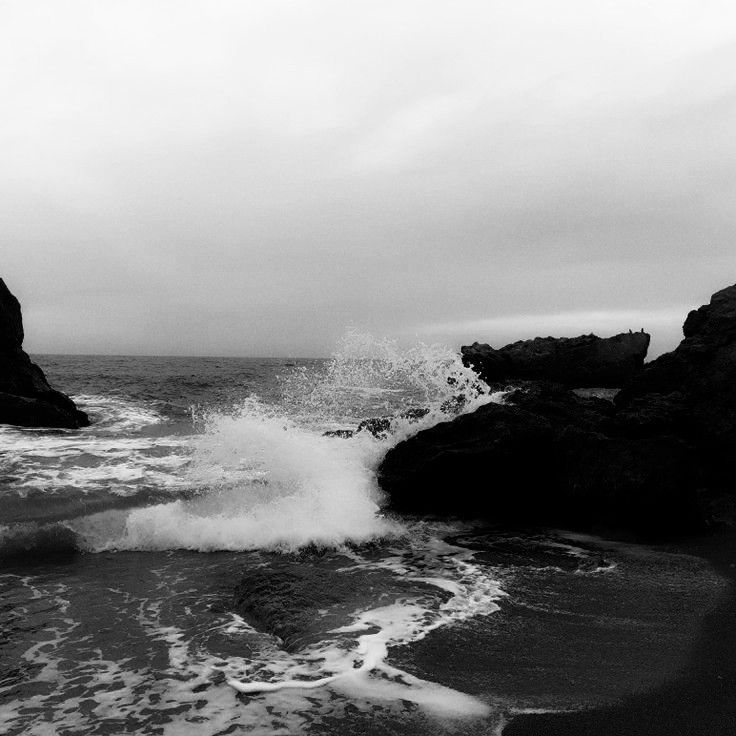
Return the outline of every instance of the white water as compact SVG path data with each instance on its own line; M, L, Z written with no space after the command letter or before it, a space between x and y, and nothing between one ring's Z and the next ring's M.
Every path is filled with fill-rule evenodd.
M321 642L296 656L281 657L277 667L271 661L265 669L272 675L270 680L228 680L229 685L242 693L257 694L289 690L309 690L328 686L357 699L413 702L439 714L469 717L487 715L490 711L488 704L470 696L414 676L388 664L389 647L410 644L421 640L434 630L475 616L491 614L498 609L497 601L505 596L492 570L474 562L472 551L443 542L438 535L450 528L425 528L413 532L393 553L374 562L354 554L355 565L338 571L343 574L364 573L372 569L382 569L403 580L430 586L451 593L450 598L441 603L433 595L404 598L394 603L356 612L351 623L332 630L329 634L358 634L355 646L347 648L339 638Z
M378 556L365 557L355 551L335 556L346 564L334 576L376 581L370 571L383 571L397 586L392 593L390 583L374 593L377 604L342 615L342 602L315 613L316 643L290 652L276 636L257 631L236 614L211 614L207 599L213 592L197 578L208 571L219 577L218 566L230 566L235 573L241 564L268 564L264 558L245 558L238 564L220 556L210 562L207 557L152 557L153 567L132 571L117 563L119 575L108 579L103 573L85 572L82 579L52 584L47 577L18 579L16 609L32 622L52 605L52 618L21 658L31 667L32 679L40 694L18 699L0 682L0 717L13 732L44 736L52 719L55 729L91 733L102 722L146 724L154 707L172 710L160 727L167 736L216 734L232 726L261 733L292 734L307 732L312 724L339 717L345 707L370 714L391 712L404 718L407 701L442 719L473 719L493 716L489 703L413 675L388 663L391 648L417 642L438 628L496 611L503 594L493 569L475 562L469 550L441 542L437 537L451 528L418 525L411 534ZM90 636L99 629L118 632L111 638ZM337 615L345 624L330 625ZM0 586L14 575L0 576Z
M104 492L123 497L136 494L144 486L154 486L160 490L181 488L184 481L180 472L186 463L190 442L188 438L169 434L160 436L143 436L140 430L165 423L165 416L151 407L118 397L88 396L74 396L76 403L89 413L94 422L93 427L83 431L26 429L0 425L0 440L3 452L0 474L6 479L12 478L12 491L21 496L40 491L46 494L90 494Z
M348 542L358 543L402 533L401 525L381 515L382 494L376 483L375 470L389 447L413 433L502 397L491 393L472 371L464 367L456 354L441 347L419 345L404 351L391 342L351 333L320 372L297 371L283 378L283 401L268 406L253 396L228 411L200 411L196 419L203 433L175 440L173 454L153 459L147 478L173 490L189 489L188 498L126 512L109 511L68 522L87 548L95 551L188 549L202 551L274 548L293 550L308 544L332 547ZM350 438L324 436L324 430L338 426L355 428L358 419L373 415L393 416L390 435L379 439L364 431ZM402 412L419 407L429 410L420 420L404 418ZM159 448L164 439L143 437L134 441ZM98 473L77 468L75 478ZM122 444L116 451L123 453L135 449ZM138 472L134 463L128 471Z
M358 542L393 533L396 527L380 515L380 496L370 465L376 453L376 441L362 436L353 442L325 436L299 426L254 400L247 400L236 415L211 415L206 432L193 440L191 462L186 475L189 485L203 489L195 498L134 510L127 515L122 536L116 536L103 525L109 514L86 520L75 526L94 549L136 549L157 550L181 548L203 551L272 548L295 549L310 543L333 547L348 541ZM102 523L96 534L93 526Z
M385 519L374 472L387 447L418 430L501 397L489 394L449 351L421 345L404 352L389 342L351 336L320 373L298 372L284 380L284 400L266 403L253 396L226 411L199 412L195 432L175 426L153 406L111 397L81 397L80 402L97 420L91 428L78 432L2 429L4 492L33 503L40 498L75 493L91 500L106 492L117 501L156 504L132 510L110 510L53 523L92 552L141 549L141 554L84 554L58 561L50 554L29 563L11 560L0 575L1 619L7 665L0 674L0 723L11 736L46 736L53 733L161 733L165 736L209 736L229 732L281 734L364 732L455 734L498 734L508 713L549 711L537 693L513 703L487 670L497 630L481 618L495 613L508 590L519 596L518 571L540 593L522 604L547 616L562 615L561 637L580 612L569 600L570 580L603 582L618 577L617 564L565 541L543 542L555 555L518 567L493 567L491 549L462 540L463 527ZM670 619L693 614L684 600L708 599L717 588L705 568L686 576L666 559L663 569L673 588ZM302 590L288 582L294 569L304 588L316 590L316 607L307 602L285 612L297 624L280 639L267 611ZM382 415L394 416L388 435L379 439L364 431L346 439L323 435L324 429L355 428L360 418ZM625 609L611 620L647 641L659 630L650 618L631 619ZM625 600L630 576L618 587L584 587L594 601ZM39 523L0 528L0 545L23 534L44 531ZM587 628L608 625L586 602L580 619ZM554 564L560 554L579 560L576 570ZM400 414L416 407L430 410L416 422ZM242 612L253 625L231 612L233 587ZM232 550L235 554L189 554L178 550ZM482 553L441 541L452 536ZM647 665L636 667L631 682L639 683ZM578 704L579 679L567 707ZM606 697L619 686L604 679ZM521 674L530 661L521 646ZM608 661L619 661L609 642ZM599 662L593 660L589 670L596 677Z
M168 647L166 703L192 706L204 698L191 690L222 672L231 687L217 687L207 693L207 734L233 723L270 724L269 733L280 732L277 721L291 734L323 714L334 714L334 694L362 708L379 701L391 707L407 700L444 716L485 716L489 705L471 697L404 672L388 663L390 648L419 641L439 627L495 611L502 593L491 571L473 561L471 552L439 542L440 529L418 531L384 516L375 471L388 447L413 433L497 399L449 350L421 345L404 352L391 342L351 334L320 373L296 372L283 379L283 401L267 405L253 395L228 411L200 411L196 417L199 434L166 434L166 418L151 407L105 397L77 397L97 421L83 432L4 432L16 493L94 494L134 498L144 490L171 495L172 501L133 509L112 509L59 522L87 551L239 551L263 549L293 551L309 545L343 550L355 563L338 573L349 576L377 568L413 584L412 594L397 598L381 594L348 616L345 624L325 631L317 643L292 654L277 640L230 619L225 634L259 640L261 647L248 658L216 656L196 645L178 623L160 621L160 605L168 594L164 584L159 598L139 602L138 623L152 641ZM113 713L143 717L133 691L146 685L146 676L117 659L98 657L65 674L59 672L54 652L74 640L79 622L65 615L49 637L25 652L25 659L42 667L36 678L48 686L58 679L57 692L72 686L74 675L94 676L101 685L120 686L119 690L95 693L97 719ZM326 429L353 427L366 416L393 416L389 434L379 439L364 431L347 438L324 435ZM397 547L376 562L345 551L344 544L394 540ZM173 719L163 731L171 734L204 733L188 718ZM82 726L85 720L65 705L54 717L71 729ZM36 524L0 528L0 538L34 533ZM234 699L236 691L253 697L245 714ZM406 418L402 413L418 407L429 411L418 420ZM18 706L42 706L42 698ZM303 689L312 693L308 702L297 692ZM22 722L21 710L12 711L13 720ZM44 724L37 726L27 733L43 733ZM122 608L134 603L128 594Z

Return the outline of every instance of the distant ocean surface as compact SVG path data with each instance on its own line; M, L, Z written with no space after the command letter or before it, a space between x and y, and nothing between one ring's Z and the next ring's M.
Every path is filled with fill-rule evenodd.
M329 360L34 355L52 384L71 395L93 422L81 431L0 428L0 732L7 734L165 734L170 736L229 734L497 734L516 713L586 707L650 687L670 676L684 660L703 613L725 585L701 559L576 535L520 530L500 532L486 525L388 515L374 473L387 448L418 430L504 396L492 393L447 349L423 346L402 350L390 342L349 334ZM349 429L370 416L394 416L389 435L325 436L329 430ZM417 423L401 416L411 408L430 409Z

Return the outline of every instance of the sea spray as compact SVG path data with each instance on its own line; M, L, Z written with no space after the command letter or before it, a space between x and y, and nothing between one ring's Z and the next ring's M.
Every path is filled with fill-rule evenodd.
M201 433L192 438L189 462L183 476L186 487L198 489L193 497L129 512L122 533L109 536L108 519L86 520L84 534L91 549L200 550L296 549L309 544L332 547L400 534L402 525L381 515L383 497L376 481L375 470L388 447L417 431L501 397L491 392L455 353L441 346L420 344L402 350L394 341L348 332L331 359L320 365L298 368L281 377L281 400L267 405L254 395L227 409L200 410L196 417ZM364 431L349 438L325 436L325 430L379 413L388 419L390 431L379 439ZM409 410L422 408L421 415L406 416ZM98 524L105 526L104 533L93 532Z
M501 397L488 389L454 352L440 346L419 344L403 349L394 341L348 332L330 360L295 366L283 373L267 401L252 395L232 405L201 407L195 412L195 433L183 434L179 423L170 426L157 401L144 403L119 396L83 395L79 402L97 421L82 433L29 433L7 429L7 471L16 475L11 494L28 496L28 511L23 517L23 502L8 500L18 506L17 520L60 523L74 532L77 546L93 551L189 549L203 551L273 548L292 550L310 544L331 547L394 535L401 532L401 524L382 515L383 498L374 473L387 449L409 435ZM324 436L325 431L336 427L353 429L367 417L380 417L387 430L379 439L364 431L349 438ZM14 547L18 536L36 537L36 527L30 533L15 528ZM9 532L0 530L0 545Z
M314 368L300 367L283 377L281 405L295 420L309 424L323 424L346 423L372 416L396 416L414 409L428 410L435 416L473 409L488 400L489 388L472 370L463 364L459 355L445 346L419 342L409 347L401 347L396 341L350 330L343 336L331 358L324 365Z
M368 440L346 443L299 426L287 417L251 398L243 402L238 411L228 414L212 413L207 420L207 429L196 441L187 474L190 483L203 489L193 498L133 511L128 517L123 536L108 545L117 549L192 549L201 551L270 548L295 549L307 544L337 546L346 542L360 542L394 533L398 526L380 516L380 496L371 468L366 464Z

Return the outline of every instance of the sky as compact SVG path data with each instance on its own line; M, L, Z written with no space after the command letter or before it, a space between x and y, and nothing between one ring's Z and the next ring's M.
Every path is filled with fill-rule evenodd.
M478 340L495 346L537 335L609 334L643 327L653 334L652 355L676 345L686 312L736 280L736 7L732 0L480 0L333 0L142 0L0 0L0 274L23 304L28 352L190 355L326 356L348 328L405 341L442 342L454 347Z

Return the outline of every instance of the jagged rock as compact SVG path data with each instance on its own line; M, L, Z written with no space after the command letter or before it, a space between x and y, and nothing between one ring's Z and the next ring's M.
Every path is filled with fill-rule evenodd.
M519 380L549 380L576 387L608 387L617 388L625 384L642 368L651 336L643 332L623 333L607 338L600 338L592 334L571 338L538 337L532 340L519 341L498 349L477 342L470 346L463 346L461 350L464 363L473 368L489 384Z
M0 278L0 423L31 427L49 427L76 428L89 425L88 415L78 409L70 398L49 385L40 367L33 363L22 349L24 335L20 303Z
M615 398L618 416L644 418L650 422L655 415L661 431L684 437L698 449L708 478L708 485L733 492L736 469L736 284L714 294L709 303L689 313L683 327L685 337L676 349L652 361Z

